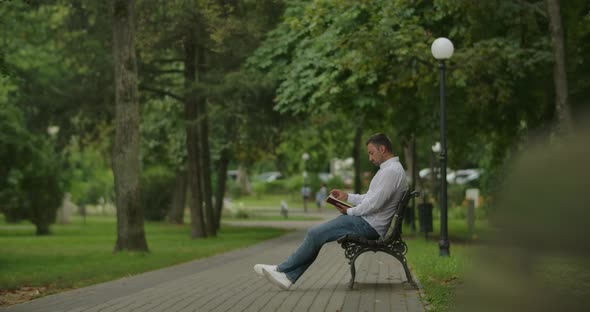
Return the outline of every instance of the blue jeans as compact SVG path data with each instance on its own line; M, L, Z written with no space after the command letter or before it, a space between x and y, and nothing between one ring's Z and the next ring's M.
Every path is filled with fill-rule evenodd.
M317 226L310 228L301 246L284 262L278 265L277 271L285 273L291 282L297 281L300 277L315 260L318 255L321 248L325 243L333 241L347 234L363 236L369 239L377 239L379 235L362 217L356 216L342 215L332 220Z

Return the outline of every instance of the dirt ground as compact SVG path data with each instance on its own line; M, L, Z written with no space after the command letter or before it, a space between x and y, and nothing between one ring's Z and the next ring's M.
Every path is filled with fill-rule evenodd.
M8 290L0 289L0 306L7 306L25 302L46 295L50 293L47 287L43 286L44 287L23 287L18 289L14 289Z

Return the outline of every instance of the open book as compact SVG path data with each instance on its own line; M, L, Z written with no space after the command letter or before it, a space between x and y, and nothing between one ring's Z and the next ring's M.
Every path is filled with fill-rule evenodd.
M327 197L326 202L328 203L341 208L350 208L354 206L344 201L342 201L336 198L332 195L331 194Z

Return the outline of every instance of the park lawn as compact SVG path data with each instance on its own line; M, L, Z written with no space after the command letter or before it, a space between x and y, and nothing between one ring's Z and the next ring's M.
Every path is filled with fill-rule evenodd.
M280 212L281 201L285 201L290 209L302 209L303 205L303 201L298 194L265 194L260 196L254 195L242 196L234 199L231 201L234 209L239 209L243 208L248 210L255 209L275 209ZM308 201L308 211L317 211L315 196L313 200Z
M462 284L464 276L465 269L470 265L473 258L473 246L451 242L451 257L439 257L438 241L430 240L427 241L422 238L415 238L405 239L409 249L407 256L409 264L413 273L417 276L425 294L425 300L430 306L432 311L448 311L453 306L452 301L456 288Z
M480 220L476 221L474 233L468 232L466 220L452 219L448 221L448 233L450 240L450 257L439 257L438 237L440 232L440 220L433 220L433 232L426 238L423 233L412 233L408 226L404 224L404 232L403 236L408 246L407 259L412 271L417 277L425 293L425 299L432 312L441 311L448 311L453 305L453 300L456 289L463 283L465 271L470 267L479 248L484 248L485 240L491 237L493 233L487 222Z
M0 217L0 289L14 289L24 287L47 287L49 293L64 289L81 287L148 271L176 264L206 257L251 245L283 234L286 230L266 228L242 228L223 225L216 238L191 240L189 225L177 225L149 222L145 224L146 236L150 253L130 252L112 253L116 238L116 221L114 217L88 217L85 225L80 218L74 218L72 223L65 225L53 225L51 229L54 235L40 237L34 235L34 226L24 222L16 225L8 225Z
M271 215L266 215L253 213L249 213L247 217L235 216L236 217L231 216L227 216L222 218L222 222L225 221L316 221L323 220L322 218L318 217L299 215L289 215L287 219L278 215L275 216Z
M463 220L449 220L450 253L451 257L439 257L438 236L438 226L435 225L435 231L427 241L421 233L404 233L404 239L408 246L407 260L412 271L418 278L424 292L424 298L431 312L451 310L457 303L456 295L466 290L459 290L464 286L473 287L473 278L490 277L482 274L481 270L493 272L496 283L488 281L476 284L481 292L494 290L494 285L502 284L509 285L518 285L513 294L529 305L538 300L536 292L531 293L521 287L542 288L549 296L565 305L569 304L575 307L587 307L590 300L590 271L586 257L571 253L556 253L551 250L544 250L542 246L531 253L510 253L513 249L500 247L488 243L494 230L483 224L476 228L475 235L469 235ZM510 262L508 266L494 262L482 261L482 255L488 255L491 249L503 254L501 260ZM514 269L520 270L529 261L529 275L514 275ZM463 285L468 274L473 274L471 284ZM504 297L498 300L516 300L503 292ZM496 308L506 306L499 304Z

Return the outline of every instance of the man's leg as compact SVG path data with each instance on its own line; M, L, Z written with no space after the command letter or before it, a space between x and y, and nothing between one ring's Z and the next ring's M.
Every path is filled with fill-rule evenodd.
M354 216L342 215L332 220L311 228L308 232L301 246L284 262L278 265L277 271L285 273L290 281L294 283L306 270L313 262L316 258L322 246L328 242L334 241L347 234L353 234L366 237L370 239L374 239L378 238L378 234L365 220L360 217Z

